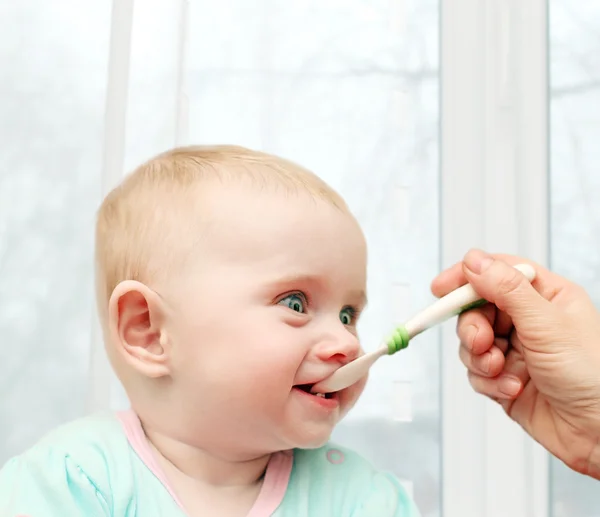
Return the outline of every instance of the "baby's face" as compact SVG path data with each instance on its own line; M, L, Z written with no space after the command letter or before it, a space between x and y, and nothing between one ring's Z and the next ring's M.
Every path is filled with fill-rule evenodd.
M327 399L308 394L304 388L325 378L342 365L356 358L361 352L356 332L356 321L365 303L366 277L366 247L363 235L354 219L326 203L302 194L293 195L253 192L234 188L220 188L207 202L211 220L201 239L201 256L188 273L169 288L173 315L167 326L173 345L171 361L173 385L188 423L201 443L246 449L250 452L263 453L295 447L307 448L319 446L327 440L334 426L353 405L364 387L365 379Z

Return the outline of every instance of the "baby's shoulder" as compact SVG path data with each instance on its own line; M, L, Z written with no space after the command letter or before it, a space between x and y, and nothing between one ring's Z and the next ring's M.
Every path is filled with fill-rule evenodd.
M127 463L129 456L128 443L121 424L113 412L101 412L60 425L44 435L29 449L10 460L7 465L13 464L41 472L60 474L61 469L75 469L100 486L112 484L118 466Z
M92 464L100 460L106 463L110 463L116 453L121 452L128 444L123 428L115 413L106 411L94 414L60 425L43 436L31 448L21 455L22 458L34 459L38 456L43 456L49 453L68 456L73 460L79 462L86 462Z
M331 515L349 515L366 516L377 515L383 517L418 517L418 511L397 477L392 473L379 470L367 459L352 449L331 442L317 449L295 451L290 490L306 494L309 499L320 506L325 502L331 510Z
M0 515L82 515L109 515L117 507L115 503L119 495L131 493L132 481L131 459L128 449L128 441L116 416L110 413L102 413L64 424L43 436L38 442L25 452L10 459L0 470Z

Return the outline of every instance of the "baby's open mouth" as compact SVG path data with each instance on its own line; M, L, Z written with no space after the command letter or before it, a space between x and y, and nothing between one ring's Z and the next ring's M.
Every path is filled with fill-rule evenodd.
M334 398L335 392L329 393L313 393L311 388L315 385L313 384L302 384L304 385L299 385L293 386L296 388L309 394L327 399L329 399Z

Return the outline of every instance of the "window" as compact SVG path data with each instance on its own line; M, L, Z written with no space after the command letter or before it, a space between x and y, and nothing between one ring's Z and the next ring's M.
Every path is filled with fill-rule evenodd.
M551 180L551 268L585 286L596 304L600 308L600 209L597 201L600 196L600 177L598 173L597 144L600 127L600 62L597 55L600 50L600 5L582 0L550 0L550 61L551 79L550 86L551 130L550 134ZM574 473L556 459L551 463L551 505L553 517L597 517L600 513L600 491L597 481Z
M433 301L428 285L435 274L474 246L526 255L585 285L600 306L600 248L595 245L599 220L600 177L595 170L600 113L597 21L600 7L586 0L345 0L288 2L232 0L121 0L110 2L95 0L89 2L25 0L5 6L0 19L2 54L11 79L3 82L0 112L5 167L0 174L0 329L3 333L0 386L0 438L0 463L29 446L52 427L95 409L128 405L108 367L98 335L92 291L92 239L95 210L103 193L138 162L173 145L192 143L235 143L280 154L314 170L343 194L364 228L369 246L369 305L359 330L365 347L372 350L393 327ZM378 466L395 472L414 496L424 517L597 517L600 504L598 483L573 473L539 447L490 402L472 393L458 358L453 322L418 336L407 350L375 363L364 398L334 433L334 439L358 450Z

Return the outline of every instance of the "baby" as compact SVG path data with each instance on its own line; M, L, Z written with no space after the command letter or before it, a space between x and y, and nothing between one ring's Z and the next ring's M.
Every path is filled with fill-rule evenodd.
M356 325L366 302L366 245L361 229L340 196L311 172L278 157L233 146L179 148L160 155L140 166L106 197L99 211L96 235L96 258L98 305L108 357L129 397L131 411L98 414L67 424L49 434L30 450L10 460L0 472L0 517L63 517L79 515L121 517L336 517L415 517L419 513L394 476L377 471L356 453L328 442L335 424L354 406L366 380L332 394L311 394L311 386L361 354Z

